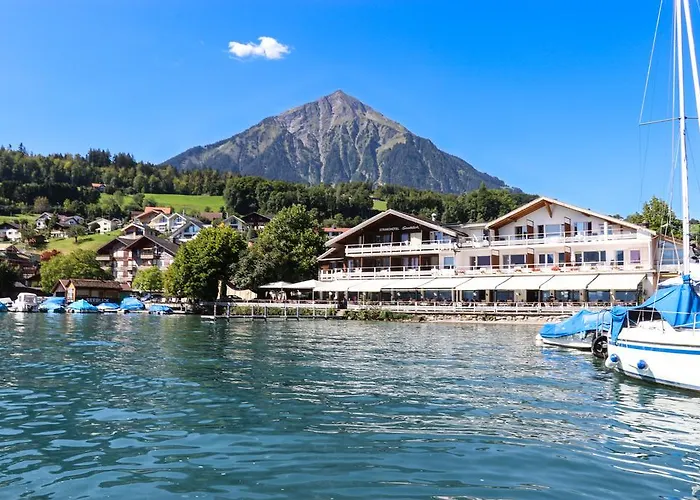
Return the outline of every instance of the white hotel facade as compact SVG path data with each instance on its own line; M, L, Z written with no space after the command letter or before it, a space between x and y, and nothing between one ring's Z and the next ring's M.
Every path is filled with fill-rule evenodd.
M650 294L660 279L677 274L681 245L644 227L545 197L541 197L495 220L483 224L445 225L388 209L327 242L328 250L319 257L321 285L314 291L354 299L360 294L376 294L378 300L427 299L462 302L517 302L529 303L550 301L586 303L637 302Z

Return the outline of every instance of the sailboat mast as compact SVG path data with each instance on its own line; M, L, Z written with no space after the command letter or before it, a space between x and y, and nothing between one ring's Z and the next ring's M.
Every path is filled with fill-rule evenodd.
M678 76L679 106L680 149L681 163L682 213L683 249L683 259L682 274L686 277L690 272L689 266L690 250L689 196L688 191L688 171L686 139L686 121L685 108L683 52L683 37L682 10L684 0L674 0L675 20L675 30ZM686 17L689 13L686 9ZM691 59L694 55L695 54L691 54Z

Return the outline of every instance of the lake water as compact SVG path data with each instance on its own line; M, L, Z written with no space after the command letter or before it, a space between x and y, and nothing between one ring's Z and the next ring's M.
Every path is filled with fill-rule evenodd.
M565 499L695 498L700 487L700 397L623 379L586 354L534 346L535 327L333 322L203 323L196 317L25 315L0 314L0 498L75 499L85 498L172 499L194 498L307 499L427 498L446 499Z

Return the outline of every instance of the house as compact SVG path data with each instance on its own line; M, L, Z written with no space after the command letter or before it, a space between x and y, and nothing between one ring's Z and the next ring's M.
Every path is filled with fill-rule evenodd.
M235 215L231 215L222 221L222 225L223 224L237 231L242 233L247 231L249 227L247 223L241 218Z
M21 235L20 226L11 222L4 222L0 224L0 241L8 241L15 242L21 240Z
M194 239L201 230L205 227L204 223L191 217L185 216L186 220L185 224L173 231L170 235L169 239L175 243L180 244Z
M22 276L25 281L36 275L39 269L39 264L38 257L32 254L26 253L22 251L17 247L10 243L0 243L0 261L5 261L20 268Z
M177 213L171 214L160 213L148 223L149 227L163 234L170 234L179 229L188 222L188 217L182 214Z
M170 215L173 210L169 207L153 207L149 206L144 208L143 212L141 212L133 216L134 221L138 220L140 222L144 224L148 224L156 217L161 214Z
M242 217L242 220L251 228L257 231L260 231L271 221L271 217L257 213L258 212L252 212Z
M172 264L179 245L167 240L150 235L143 235L135 237L118 237L105 244L96 251L98 261L103 269L111 273L115 280L124 283L131 283L138 270L154 266L164 271Z
M91 188L100 192L100 193L104 193L106 188L105 184L101 183L91 183Z
M603 303L618 302L635 302L653 290L661 273L676 272L682 251L677 243L644 227L546 197L540 197L490 222L477 224L445 225L393 210L386 210L326 242L327 251L319 257L319 280L333 282L322 286L329 292L347 294L351 292L384 293L396 296L396 292L427 293L457 300L497 302L536 302L548 300Z
M47 212L45 212L36 219L35 226L37 230L42 230L47 228L50 220L55 216L56 225L66 230L69 226L84 224L85 221L83 217L76 215L71 216L59 214L54 214Z
M330 239L334 238L342 234L350 229L350 228L325 227L324 227L323 230L327 237Z
M68 303L83 299L91 303L96 304L107 302L119 302L124 296L128 295L129 289L124 287L121 283L114 281L90 279L64 279L57 282L54 286L51 293L55 296L63 296Z
M46 228L48 220L53 216L53 214L48 212L44 212L37 218L35 222L35 226L37 230L42 230Z
M95 233L104 234L114 231L118 226L118 220L114 219L108 219L101 217L99 217L88 224L88 228L91 232Z
M137 238L144 235L153 236L157 236L160 234L158 232L148 226L143 224L137 219L136 219L124 227L121 231L124 238Z

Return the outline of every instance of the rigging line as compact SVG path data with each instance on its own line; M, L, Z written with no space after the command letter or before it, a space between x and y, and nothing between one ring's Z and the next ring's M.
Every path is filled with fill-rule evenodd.
M660 0L655 29L652 44L645 83L643 96L639 120L640 124L642 122L648 88L650 77L654 54L655 50L659 27L661 15L663 4L663 0Z

